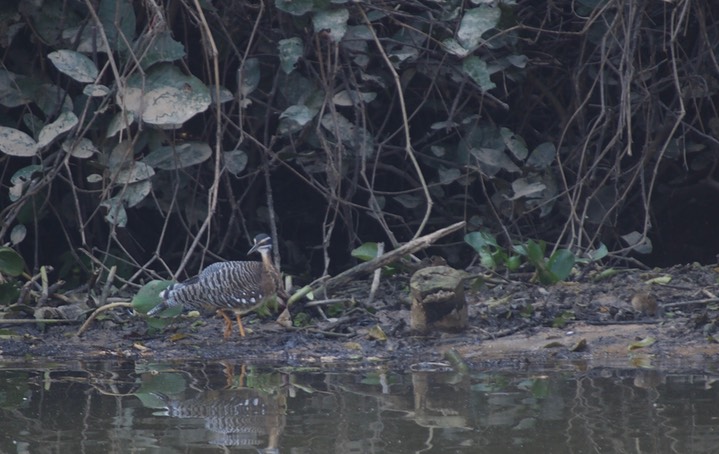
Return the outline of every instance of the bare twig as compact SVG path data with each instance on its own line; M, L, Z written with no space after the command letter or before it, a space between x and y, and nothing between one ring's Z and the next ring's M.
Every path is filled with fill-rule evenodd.
M99 314L108 310L119 307L132 308L133 306L131 302L117 302L113 303L110 303L103 306L97 308L88 318L83 324L75 335L79 337L86 331L89 326Z
M315 293L320 293L328 291L357 277L363 275L373 272L375 270L400 259L404 255L411 254L424 249L428 247L439 239L463 228L466 223L462 221L418 238L414 239L398 248L367 262L362 263L334 277L328 279L316 289Z

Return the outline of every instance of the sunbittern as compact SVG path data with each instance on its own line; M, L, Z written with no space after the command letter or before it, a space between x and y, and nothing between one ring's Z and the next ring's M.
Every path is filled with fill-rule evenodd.
M152 316L167 308L179 305L191 308L214 308L225 320L224 338L228 338L232 331L232 321L227 313L235 313L240 335L244 337L245 333L241 320L241 316L255 309L268 299L274 297L286 299L286 294L281 284L281 276L271 259L272 239L268 234L258 234L254 239L254 244L248 253L260 252L262 262L248 261L236 261L220 262L209 265L198 275L183 282L172 284L160 294L163 301L147 313Z

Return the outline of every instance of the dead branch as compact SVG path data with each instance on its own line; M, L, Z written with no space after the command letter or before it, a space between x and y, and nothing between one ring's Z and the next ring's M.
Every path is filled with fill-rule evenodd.
M463 228L466 223L462 221L415 239L395 249L372 260L362 263L327 280L314 291L314 293L326 292L357 277L370 273L377 269L394 262L405 255L414 253L428 247L436 241L441 238Z

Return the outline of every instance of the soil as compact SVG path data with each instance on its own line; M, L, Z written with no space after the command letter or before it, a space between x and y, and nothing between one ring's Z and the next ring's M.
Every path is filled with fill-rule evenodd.
M365 304L369 282L358 282L343 291L349 303L321 306L329 321L323 318L316 307L293 307L295 319L311 318L310 327L285 329L271 319L249 314L243 318L247 336L240 339L235 328L231 338L224 340L222 319L212 316L190 319L184 316L161 332L150 333L144 318L125 310L113 310L112 315L96 321L80 338L76 335L79 324L44 326L32 322L3 328L0 337L0 360L146 359L150 361L231 359L251 363L278 363L299 367L440 367L448 361L455 366L463 359L471 368L546 366L562 361L578 362L589 367L608 366L716 369L719 364L719 299L718 268L707 266L677 266L666 270L618 270L614 273L596 271L553 286L543 286L531 282L531 275L502 277L490 274L479 290L468 289L466 295L469 306L469 328L461 333L432 333L426 336L413 335L409 329L408 275L386 280L372 303ZM654 316L631 304L636 296L635 303L655 299L660 307Z

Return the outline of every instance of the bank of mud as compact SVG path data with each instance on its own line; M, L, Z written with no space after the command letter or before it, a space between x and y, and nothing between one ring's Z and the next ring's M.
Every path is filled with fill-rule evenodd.
M269 318L245 317L248 337L223 339L221 319L213 317L194 319L181 318L162 332L151 334L142 318L123 309L97 322L80 337L76 336L78 325L39 326L33 323L5 327L0 338L0 360L144 359L150 361L208 361L225 359L250 363L281 363L293 367L343 367L360 368L383 367L441 367L451 349L472 368L545 366L562 360L588 366L655 367L712 370L719 368L718 324L719 309L717 271L714 267L680 266L654 271L624 270L602 278L599 272L586 274L575 281L551 286L533 284L528 274L525 279L488 275L488 284L466 293L469 306L469 329L460 333L432 333L426 336L415 336L408 327L409 305L406 295L406 278L398 278L383 285L381 295L370 305L363 305L363 293L370 283L356 283L345 296L355 299L337 317L324 320L314 308L305 308L301 312L312 317L311 327L284 329ZM635 295L651 295L659 304L658 313L651 315L631 304Z

